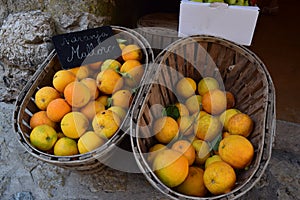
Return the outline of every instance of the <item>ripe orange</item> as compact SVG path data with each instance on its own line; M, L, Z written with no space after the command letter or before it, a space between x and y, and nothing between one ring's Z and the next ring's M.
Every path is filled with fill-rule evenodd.
M200 80L197 86L198 92L201 96L202 96L209 91L216 89L219 89L219 84L217 80L215 78L211 77L204 77L204 78Z
M163 151L162 151L157 154L153 162L153 167L154 171L157 176L166 186L171 187L175 187L183 183L187 176L188 176L189 166L187 158L178 152L173 150L168 149Z
M223 112L226 108L227 104L226 99L226 94L222 91L218 89L214 89L216 90L211 90L203 95L202 100L202 106L205 111L213 115L218 115Z
M84 65L84 66L77 67L69 69L67 70L73 73L79 81L80 80L81 80L88 77L89 75L89 71L88 67Z
M194 132L196 136L200 139L208 141L212 141L217 135L221 133L222 129L222 125L218 118L208 114L206 114L196 120L194 127Z
M206 160L210 157L210 153L211 149L209 145L206 141L197 139L192 142L192 144L193 146L196 151L196 155L195 162L197 165L201 165L205 163Z
M83 114L79 112L74 112L74 111L65 115L62 119L60 125L61 125L61 129L64 135L70 138L75 139L79 138L88 128L89 124L89 122L86 116Z
M88 66L90 69L95 71L100 69L101 66L103 62L102 61L98 61L98 62L88 64Z
M102 71L97 75L96 79L97 85L99 90L105 94L107 94L109 95L123 87L124 81L120 74L115 71L116 70L111 69L107 69L103 71Z
M51 149L57 140L57 134L55 130L51 127L49 125L43 124L45 125L40 125L36 127L31 131L30 136L30 141L32 145L38 149L43 151L47 151Z
M90 93L90 100L94 100L98 98L99 94L100 93L98 88L97 85L96 80L91 78L85 78L80 81L82 83L89 89Z
M175 102L175 105L178 109L180 116L188 116L189 115L189 111L185 105L181 103L177 102L176 104Z
M195 95L195 92L197 88L196 82L191 78L187 77L184 77L177 82L176 87L176 94L180 95L182 97L187 98L193 95Z
M55 89L62 93L64 92L64 88L70 83L77 80L76 76L73 73L67 70L60 70L56 72L53 77L53 81L52 82Z
M218 149L219 154L222 159L223 160L228 163L233 167L237 169L242 169L250 165L254 155L254 148L250 141L246 138L242 136L238 135L229 135L221 140Z
M198 95L194 95L190 96L185 102L185 105L191 114L197 113L201 110L202 106L202 96Z
M128 44L130 45L126 45L122 50L122 57L124 61L131 60L141 60L142 58L142 52L139 46L134 44Z
M236 179L236 175L234 170L230 165L223 161L216 161L208 166L205 170L203 175L204 183L206 187L212 194L217 195L223 194L227 193L231 191L235 185Z
M101 137L105 139L109 139L110 138L116 133L119 128L120 124L120 119L118 115L112 111L110 110L103 110L105 111L98 112L94 118L92 122L92 126L96 134Z
M172 118L167 116L163 117L156 119L153 126L153 130L155 135L155 138L161 143L166 144L170 142L175 138L177 137L179 130L177 122Z
M102 111L105 110L105 107L101 102L97 101L90 101L90 102L85 105L85 106L80 109L80 112L84 114L89 120L93 120L93 119L96 114L97 113Z
M228 129L228 123L230 118L236 114L241 113L238 109L232 108L230 109L228 109L223 112L219 117L220 120L223 125L223 130L227 131Z
M104 105L105 107L108 106L108 102L109 96L105 95L102 95L100 96L95 100L98 101Z
M83 83L76 81L69 83L65 88L64 92L64 96L67 102L73 107L78 108L82 107L88 103L91 97L90 92L90 91Z
M183 135L189 135L193 133L193 128L194 118L191 116L182 116L178 118L177 121L179 128L180 133Z
M37 91L35 95L35 103L40 110L46 110L46 109L48 105L51 101L60 97L61 97L59 92L55 89L52 87L48 86L44 86Z
M141 61L135 60L126 60L122 65L120 71L125 79L125 83L130 87L136 87L140 82L144 73L144 68L140 62Z
M190 166L189 168L189 172L187 178L184 180L185 181L175 188L175 190L183 194L193 196L199 197L203 197L207 194L207 190L204 184L203 176L204 174L204 170L199 167L194 166Z
M112 106L119 106L125 109L128 109L131 103L132 95L132 93L128 90L119 90L114 93L113 93L111 98L112 100Z
M245 137L248 137L253 130L254 125L253 121L250 116L244 113L238 113L230 118L228 121L228 131L231 134L241 135Z
M149 149L149 151L147 156L147 160L152 166L152 163L157 154L162 151L168 148L165 145L158 143L154 145Z
M218 161L222 161L221 157L220 156L215 154L216 155L211 156L208 158L207 159L205 162L205 169L211 164Z
M232 93L228 91L226 91L226 95L227 103L226 109L229 109L234 107L235 105L235 98L233 94L234 93Z
M188 160L189 165L192 165L194 163L195 159L195 149L192 145L191 143L186 140L178 140L172 145L171 149L177 151L185 156Z
M59 99L54 99L54 100L50 102L47 108L46 112L49 119L55 122L60 122L63 117L72 110L69 104L62 98L57 98Z
M34 113L30 119L30 126L31 128L35 128L36 126L46 124L52 127L53 128L57 127L56 126L56 123L49 119L47 115L46 111L39 111L35 113Z
M69 156L78 154L78 150L76 141L70 138L66 137L61 137L63 138L58 139L54 146L54 155L59 156Z
M103 71L107 69L112 69L117 71L120 70L121 64L121 63L116 60L112 59L108 59L104 61L101 66L101 71Z
M116 114L117 114L120 119L121 123L125 118L127 113L126 109L123 108L119 106L112 106L110 107L106 110L110 110L112 111Z
M89 152L99 147L104 144L105 140L97 135L96 133L92 131L89 131L85 133L79 138L77 145L78 147L78 149L81 154Z

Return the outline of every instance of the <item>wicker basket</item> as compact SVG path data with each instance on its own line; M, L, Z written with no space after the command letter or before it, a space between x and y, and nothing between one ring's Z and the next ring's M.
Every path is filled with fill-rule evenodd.
M275 90L270 76L265 66L259 58L247 48L223 39L210 36L201 35L181 39L175 42L162 52L158 56L155 60L156 65L149 77L153 76L153 79L148 79L149 83L139 94L138 100L134 107L131 124L131 142L134 154L138 165L149 182L157 189L169 197L175 199L235 199L240 197L252 188L259 180L267 166L271 156L272 147L275 135ZM220 81L224 81L224 89L232 92L236 98L236 108L250 115L255 124L255 128L249 137L255 149L255 155L249 170L237 172L237 183L235 188L229 193L217 196L210 196L202 198L193 197L181 194L169 188L162 183L151 169L146 160L146 154L151 146L157 142L151 132L151 127L155 118L161 115L160 108L180 100L172 91L176 82L183 76L188 76L198 81L203 77L208 76L212 76L216 78Z
M100 170L104 167L103 162L110 158L111 153L116 146L118 146L128 131L130 114L132 106L130 107L125 119L117 132L105 144L91 152L84 154L80 154L72 156L56 156L40 151L33 147L30 143L29 137L31 130L29 125L29 121L34 112L39 111L34 102L34 95L39 88L52 84L52 79L55 72L61 69L61 67L56 53L54 50L39 68L24 88L18 97L15 104L15 109L13 117L14 128L19 142L30 154L39 159L46 162L62 167L83 172L93 172L96 170ZM111 26L118 38L126 39L130 43L139 45L143 52L143 61L146 70L148 67L148 63L153 62L154 58L153 53L148 42L137 32L126 28L115 26ZM133 102L134 102L136 97L134 97ZM141 81L143 81L143 77Z

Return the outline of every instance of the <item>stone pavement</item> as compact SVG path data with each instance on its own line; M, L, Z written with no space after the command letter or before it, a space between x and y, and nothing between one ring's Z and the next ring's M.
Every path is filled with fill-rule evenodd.
M7 200L23 199L30 200L46 200L85 199L89 200L98 199L167 199L164 195L150 185L142 174L138 173L133 174L118 171L110 168L106 168L100 172L93 174L80 174L45 163L38 160L25 151L25 150L17 141L12 125L12 114L14 109L14 105L10 103L0 102L0 135L0 199ZM271 160L262 178L255 187L243 196L242 199L292 199L290 200L299 199L300 193L300 143L300 125L278 120L277 127L275 147L273 148Z

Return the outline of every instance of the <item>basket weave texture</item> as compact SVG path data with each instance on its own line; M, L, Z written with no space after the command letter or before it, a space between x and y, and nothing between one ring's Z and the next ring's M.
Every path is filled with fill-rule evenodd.
M94 150L88 153L71 156L57 156L45 153L33 147L30 143L29 137L31 130L29 123L32 114L40 110L35 106L34 97L35 93L42 87L52 85L53 76L57 71L62 69L55 51L53 51L39 68L23 89L17 99L13 116L13 126L19 142L31 155L43 161L65 168L84 173L88 172L89 173L101 170L104 166L103 162L107 161L110 158L114 148L120 144L128 131L129 125L129 119L132 106L130 107L125 119L117 132L105 144ZM153 62L154 59L152 51L149 44L141 35L134 31L123 27L113 26L112 27L114 34L119 38L127 40L128 44L136 44L142 49L143 55L143 61L146 70L149 63ZM133 100L135 102L135 96Z
M217 37L201 35L180 39L170 45L156 57L155 62L154 70L147 75L153 79L148 78L149 84L140 93L134 108L131 124L131 141L136 160L138 165L151 185L169 197L175 199L235 199L240 197L248 191L258 182L265 170L270 159L275 136L275 91L272 80L264 64L253 52L242 46ZM254 120L255 127L249 138L255 149L255 154L252 162L248 170L244 170L237 173L237 183L235 187L231 192L221 195L202 198L198 198L180 194L164 185L157 177L147 162L146 154L151 146L153 146L156 142L151 129L153 123L157 117L161 116L161 110L151 108L160 104L162 108L168 105L175 103L179 100L172 90L176 84L183 76L192 78L198 82L204 77L211 76L224 83L223 89L232 92L236 99L236 108L249 115Z

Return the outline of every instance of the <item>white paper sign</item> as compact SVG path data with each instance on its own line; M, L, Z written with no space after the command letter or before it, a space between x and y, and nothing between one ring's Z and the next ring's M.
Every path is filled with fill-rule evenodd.
M182 0L180 5L179 28L179 37L184 37L186 36L203 34L221 37L243 45L251 45L252 40L256 24L259 12L259 8L255 6L229 6L223 3L221 4L217 4L192 2L187 0Z

